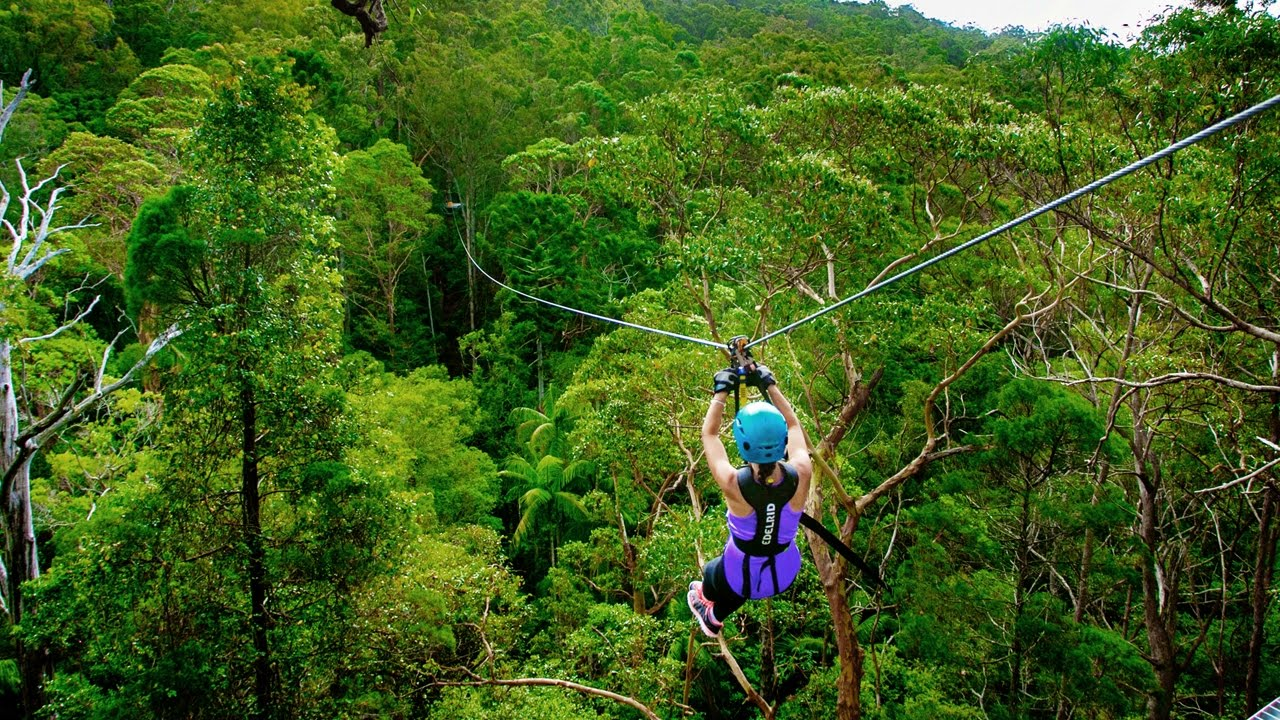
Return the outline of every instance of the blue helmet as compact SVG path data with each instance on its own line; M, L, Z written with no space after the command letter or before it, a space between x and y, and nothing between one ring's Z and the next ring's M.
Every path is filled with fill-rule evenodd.
M758 464L776 462L782 459L786 450L788 433L786 421L780 411L770 403L759 401L750 403L739 410L733 422L734 435L740 455L745 461Z

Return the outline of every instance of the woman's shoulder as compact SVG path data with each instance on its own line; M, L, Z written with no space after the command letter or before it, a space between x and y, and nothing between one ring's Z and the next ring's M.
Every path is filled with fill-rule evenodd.
M786 461L781 464L786 472L793 474L803 481L811 477L813 473L813 463L806 457L801 461Z

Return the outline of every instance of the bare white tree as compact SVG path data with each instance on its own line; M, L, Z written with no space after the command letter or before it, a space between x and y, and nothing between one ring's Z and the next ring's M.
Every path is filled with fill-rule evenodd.
M129 383L140 370L181 331L173 325L153 340L142 358L119 378L108 377L107 367L116 338L106 345L95 367L83 369L60 393L56 401L46 409L25 408L18 400L23 394L14 385L14 362L22 356L24 348L56 337L78 326L99 302L96 296L86 308L47 333L25 336L23 328L7 319L12 303L37 281L39 271L69 250L56 246L56 236L89 226L85 219L65 226L54 223L62 188L56 185L58 172L31 183L20 158L16 162L20 185L15 196L0 182L0 225L9 244L0 277L0 342L0 512L5 544L0 559L0 605L11 624L20 622L23 614L22 583L39 577L40 571L31 504L30 481L31 464L38 452L68 426L77 423L113 392ZM24 710L32 714L42 703L45 662L43 649L26 647L20 642L18 650ZM30 88L30 70L7 105L0 85L0 136Z

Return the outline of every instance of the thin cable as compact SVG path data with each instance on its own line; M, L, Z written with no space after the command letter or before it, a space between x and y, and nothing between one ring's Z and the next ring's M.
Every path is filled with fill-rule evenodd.
M1153 154L1112 173L945 252L940 254L810 315L748 343L747 348L760 344L776 336L787 333L798 327L834 310L946 259L1039 216L1097 190L1117 180L1173 154L1280 104L1280 94L1200 131Z
M534 296L511 287L496 279L481 267L475 260L464 241L464 251L472 265L482 274L492 282L522 297L559 309L598 320L694 343L707 346L723 349L723 344L715 341L696 338L596 314L559 304Z

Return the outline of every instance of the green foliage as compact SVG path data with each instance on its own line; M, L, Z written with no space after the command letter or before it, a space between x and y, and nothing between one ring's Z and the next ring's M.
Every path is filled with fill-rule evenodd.
M878 653L874 661L877 665L874 691L864 690L863 701L868 710L863 717L881 719L924 720L928 718L947 718L962 720L986 717L980 709L971 706L955 693L955 685L950 678L926 665L905 661L891 650Z
M726 541L722 505L697 448L709 374L725 362L715 350L608 325L512 297L470 269L461 246L510 286L555 302L694 337L761 336L1275 93L1280 24L1260 10L1172 12L1128 48L1084 26L986 36L880 3L560 0L389 5L391 27L367 50L352 20L321 3L40 2L0 9L0 76L10 89L28 65L49 99L30 97L7 132L0 179L16 188L15 156L72 184L60 211L102 223L56 246L81 251L48 265L28 290L4 289L6 338L47 334L88 304L96 277L124 278L124 303L145 335L175 320L186 330L166 364L45 451L33 481L44 575L26 589L35 612L14 637L51 650L50 710L62 717L238 717L253 714L263 628L281 717L626 717L634 711L558 688L453 686L480 678L556 677L629 695L665 716L754 717L718 650L693 631L681 598L698 562ZM854 550L882 565L892 590L880 597L845 587L864 661L859 686L841 674L827 589L809 561L792 591L737 611L725 634L744 674L784 718L835 717L837 702L858 694L864 718L1138 717L1165 702L1173 715L1244 717L1244 666L1260 651L1260 694L1274 697L1275 612L1251 648L1262 483L1227 485L1273 460L1274 397L1245 388L1275 385L1277 127L1274 112L757 348L793 400L813 443L840 439L823 454L839 477L819 480L826 518L851 527ZM25 408L53 408L56 388L95 362L118 322L100 318L15 354L15 388ZM850 503L916 460L928 431L937 440L919 473L850 516ZM974 364L965 364L1015 317L1035 310ZM0 660L0 697L11 684L8 646ZM962 368L936 400L926 429L925 398ZM100 310L117 304L120 288L105 282ZM1170 662L1158 660L1161 629L1172 643ZM1189 383L1168 374L1198 373L1224 380Z
M604 315L616 314L618 300L654 283L657 245L640 234L631 218L590 218L584 223L570 202L561 196L522 192L498 197L490 209L490 228L485 240L495 249L499 265L510 285L558 304ZM559 328L561 336L567 338L593 333L599 326L586 325L581 316L562 313L548 313L541 307L521 302L514 307L518 318L527 317L542 329L550 347L555 340L551 332Z
M150 68L159 65L163 54L171 47L193 47L208 38L207 32L200 28L199 18L200 4L192 2L161 3L157 0L114 0L111 4L115 20L113 29L131 48L143 66Z
M0 79L12 86L29 67L46 94L57 100L62 120L88 122L91 130L98 131L101 115L116 95L141 69L133 50L112 32L114 16L111 4L103 2L76 2L72 0L38 0L11 7L0 16Z
M314 223L316 200L324 198L333 169L332 132L308 111L303 92L269 61L260 61L256 67L243 67L240 71L247 73L238 84L223 88L206 111L202 123L192 138L191 167L208 186L209 194L201 211L217 217L234 219L261 234L263 240L301 231L315 231L312 227L291 225L304 218ZM252 236L245 236L232 244L258 244ZM304 212L280 213L281 206Z
M1074 462L1081 462L1082 457L1093 451L1105 434L1104 419L1088 401L1057 386L1026 379L1016 379L1003 387L995 398L997 411L988 424L995 443L988 462L1006 467L1011 459L1016 458L1032 465L1038 475L1060 472ZM1111 448L1114 456L1120 456L1113 442Z
M125 272L126 299L130 316L139 317L145 305L151 303L164 307L197 301L195 297L188 298L186 279L198 277L197 269L203 264L207 249L207 242L193 234L189 218L197 191L189 186L176 186L162 197L144 203L132 225L128 243L128 259Z
M10 659L0 660L0 695L6 702L17 703L20 696L21 682L16 661Z
M347 291L350 341L357 348L371 351L398 369L420 365L424 359L415 349L423 312L401 289L404 276L425 267L425 256L435 253L428 240L438 229L442 218L430 212L433 190L403 146L382 139L367 151L354 151L343 158L336 178L338 223L336 229L340 245Z
M39 166L42 172L51 173L61 167L60 176L73 188L73 194L63 203L64 210L78 217L93 218L97 225L85 233L83 238L88 258L105 268L118 278L123 277L126 251L125 239L129 232L134 218L145 201L162 194L167 178L152 156L137 147L115 139L79 132L72 132L58 149L46 157Z
M213 99L212 79L202 69L182 64L169 64L145 71L132 81L128 87L121 91L116 102L107 112L105 118L107 129L115 136L152 151L164 159L167 165L176 165L180 149L200 120L209 102Z
M50 449L47 456L48 475L35 481L38 494L43 498L43 529L53 534L46 555L46 561L55 562L63 552L75 552L84 535L78 526L101 514L114 516L128 506L110 502L99 503L100 499L113 493L133 494L145 482L148 474L163 470L163 464L149 448L158 432L161 412L161 397L134 389L124 389L111 396L96 420L79 425L73 433L67 433L58 445Z
M290 38L299 34L307 24L306 15L309 4L306 0L284 0L277 2L265 2L261 0L231 0L226 4L218 6L196 5L194 9L200 14L200 26L203 32L222 40L239 41L256 36L279 38Z
M8 188L20 188L20 177L15 161L22 157L24 169L37 168L40 159L62 144L68 132L67 123L59 117L57 101L39 96L33 92L26 96L5 127L3 141L0 145L0 181ZM6 84L2 99L6 105L14 96L14 87ZM11 207L7 212L12 214L16 210Z
M449 379L441 368L420 368L403 377L380 371L364 371L352 389L352 400L364 420L370 427L365 444L352 450L362 468L379 475L427 507L417 510L447 526L469 524L497 526L492 514L499 501L497 470L487 454L467 445L481 419L475 387L464 379ZM346 360L350 367L360 360L359 356Z
M426 716L425 698L410 693L417 708L397 707L395 698L406 682L416 684L439 676L445 668L472 661L477 654L492 652L499 661L518 651L519 625L523 619L523 602L518 593L519 580L502 564L498 535L490 530L473 526L452 528L446 535L424 534L411 536L396 570L363 589L358 598L360 610L351 627L354 639L339 672L330 679L336 686L369 691L365 698L377 700L386 711ZM363 705L366 701L347 703L347 707Z
M549 720L573 720L587 715L604 718L613 716L599 714L586 706L583 700L562 690L551 688L446 688L438 702L434 704L429 719L440 719L465 717L480 720L521 720L532 717L545 718Z
M187 555L205 558L202 583L219 576L218 590L202 588L214 601L243 611L195 652L237 655L233 648L249 636L262 652L278 658L281 695L263 689L259 659L244 657L218 669L220 681L206 686L229 688L228 708L270 704L269 712L289 714L309 702L301 678L323 680L336 661L335 637L354 608L353 590L387 570L380 561L398 534L401 513L387 511L394 493L385 476L365 475L348 463L344 453L356 440L344 396L331 380L339 326L328 219L322 214L333 160L333 136L308 115L300 90L270 66L262 66L219 94L192 138L192 186L177 189L143 213L132 236L131 305L147 304L185 324L180 372L167 388L163 507L182 498L194 504L186 519L158 524ZM183 651L155 650L164 663L181 664ZM293 657L311 657L307 667L289 659ZM293 623L277 624L272 617L291 617Z
M681 665L671 654L682 647L686 638L683 632L672 632L671 621L634 613L630 607L614 604L596 604L589 608L580 627L568 634L561 646L564 658L570 661L565 670L576 676L594 678L617 677L611 686L629 697L660 699L673 690L679 681Z
M535 458L512 457L500 474L509 488L507 495L508 500L518 500L519 521L511 537L513 548L518 548L536 528L542 528L549 537L549 558L552 565L556 563L556 551L561 537L571 535L575 526L587 520L586 510L574 490L593 478L596 470L591 462L583 460L570 461L551 455L543 455Z
M59 556L58 563L29 590L44 610L22 628L27 641L40 641L60 654L76 649L74 662L68 664L64 680L49 686L50 702L73 717L100 717L131 709L178 707L190 702L201 703L215 713L221 705L213 695L180 693L183 682L214 691L225 686L225 668L211 651L220 638L197 629L227 627L212 594L196 564L181 562L182 548L162 524L147 516L165 506L157 503L156 486L146 481L115 486L116 492L101 496L94 516L74 526L74 540ZM207 601L195 601L203 594ZM167 605L171 613L160 612Z
M549 455L562 456L570 451L569 437L576 419L574 412L566 407L565 403L549 399L542 408L517 407L512 410L510 418L516 429L518 443L528 459L535 459Z

